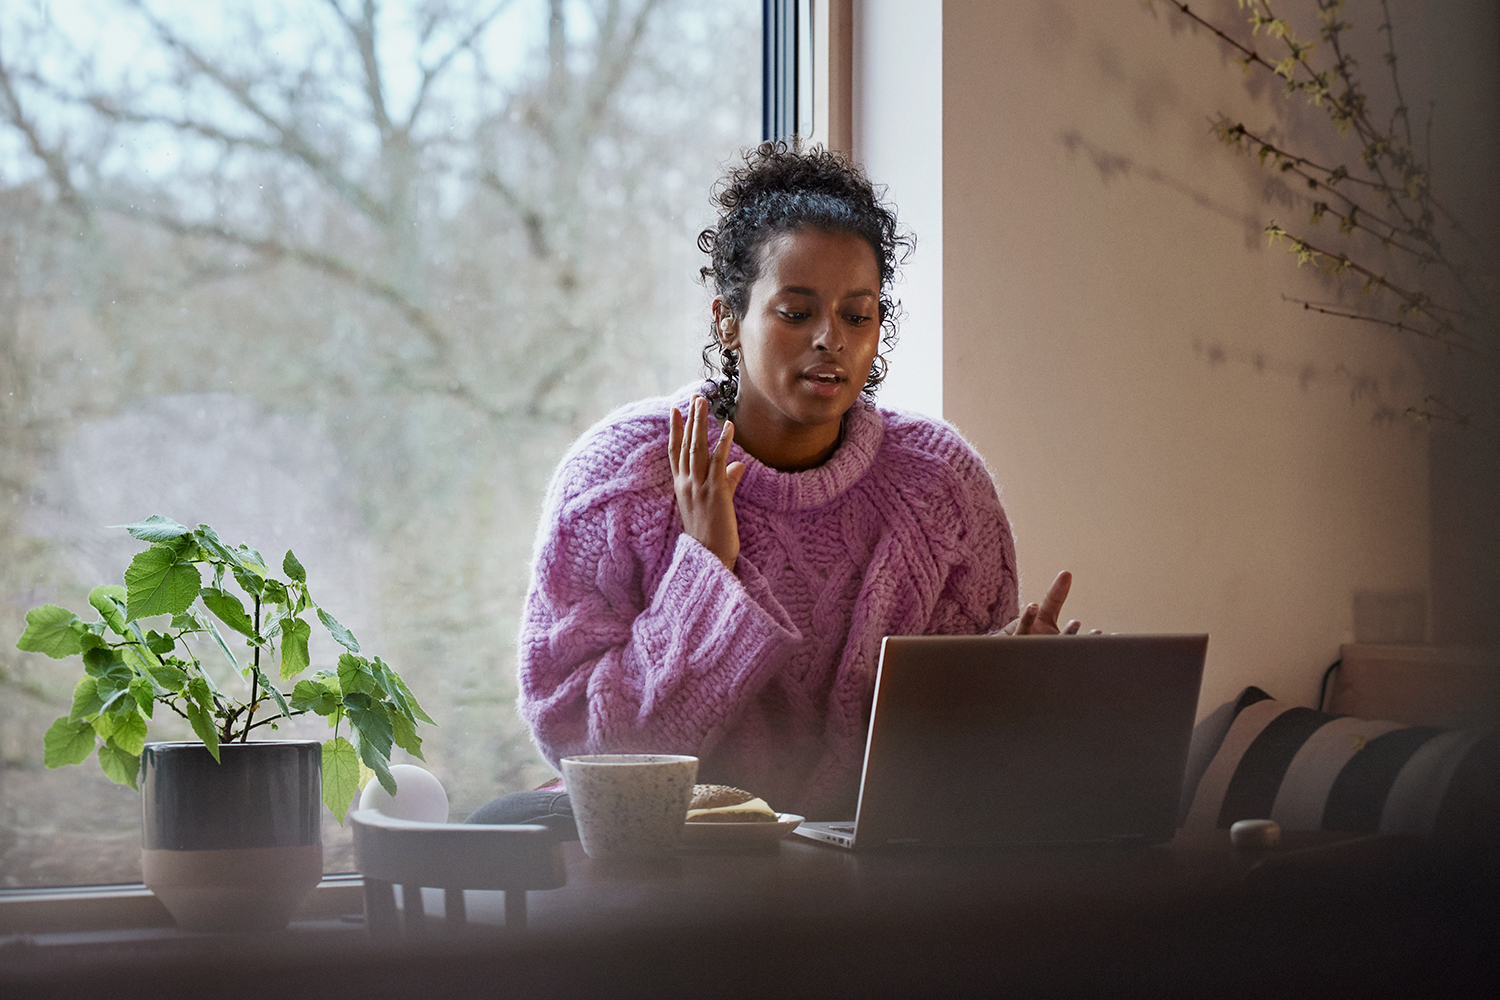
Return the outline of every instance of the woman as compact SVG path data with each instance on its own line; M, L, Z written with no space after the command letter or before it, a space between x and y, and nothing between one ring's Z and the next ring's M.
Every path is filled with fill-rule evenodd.
M584 434L563 459L548 492L520 637L520 710L548 762L581 752L675 752L700 756L700 780L749 788L779 809L828 818L852 815L881 638L887 634L1053 632L1069 578L1062 573L1043 604L1018 614L1013 539L992 480L976 452L948 425L924 417L877 409L871 400L886 368L879 348L895 339L895 309L888 295L899 257L911 246L863 173L835 154L764 144L716 188L719 223L699 236L714 287L712 339L704 360L717 353L720 377L701 390L624 406ZM520 817L487 807L473 818L490 822Z

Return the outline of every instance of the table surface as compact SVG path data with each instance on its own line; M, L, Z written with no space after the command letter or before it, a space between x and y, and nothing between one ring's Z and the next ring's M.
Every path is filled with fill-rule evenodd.
M575 843L563 845L569 882L559 889L529 894L530 922L523 933L501 928L502 896L469 892L470 934L377 946L356 922L301 923L278 935L187 935L176 932L21 942L0 949L0 994L72 996L108 984L109 997L415 995L430 996L755 996L991 996L998 988L1061 995L1133 994L1169 996L1284 994L1385 996L1442 987L1448 995L1500 995L1500 929L1492 883L1432 862L1429 852L1400 839L1291 835L1279 850L1257 854L1235 851L1222 830L1153 847L998 850L856 854L791 837L767 852L685 853L661 863L628 865L590 860ZM438 896L426 908L442 913Z

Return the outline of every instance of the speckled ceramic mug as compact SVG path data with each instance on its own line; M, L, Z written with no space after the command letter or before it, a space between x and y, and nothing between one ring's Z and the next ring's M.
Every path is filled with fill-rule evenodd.
M695 756L656 754L603 754L566 757L561 760L564 779L584 851L595 859L633 859L667 856L677 849L700 762Z

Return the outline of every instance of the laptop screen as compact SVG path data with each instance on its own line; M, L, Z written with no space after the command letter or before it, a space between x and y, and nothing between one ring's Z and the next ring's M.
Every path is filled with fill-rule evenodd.
M1037 636L889 637L884 640L856 817L856 847L913 844L1002 844L1169 840L1174 833L1183 770L1196 710L1207 636Z

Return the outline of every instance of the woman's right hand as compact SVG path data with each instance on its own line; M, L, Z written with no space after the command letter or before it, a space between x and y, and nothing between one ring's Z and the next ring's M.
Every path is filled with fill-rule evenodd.
M1051 635L1061 634L1072 635L1078 633L1081 626L1079 620L1071 620L1064 626L1059 626L1058 617L1071 587L1072 577L1069 571L1063 570L1054 580L1040 606L1033 602L1023 608L1019 617L1005 626L1001 632L1013 635L1040 634ZM1096 628L1089 634L1101 634Z
M737 525L732 496L747 470L742 462L727 463L727 459L734 432L733 422L726 421L716 446L710 451L707 439L709 404L702 396L692 397L687 420L675 406L670 412L668 450L678 508L685 532L703 545L733 571L739 550Z

